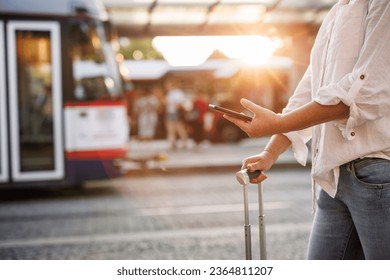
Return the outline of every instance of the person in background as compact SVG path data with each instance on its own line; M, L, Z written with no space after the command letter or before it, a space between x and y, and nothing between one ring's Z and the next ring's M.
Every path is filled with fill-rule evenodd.
M158 84L157 84L152 87L152 92L154 96L158 99L160 105L158 111L158 115L156 131L155 138L160 139L165 138L166 136L166 128L165 123L166 111L166 107L165 94L162 86Z
M225 116L252 137L272 136L264 151L258 154L243 160L243 169L268 171L281 153L291 146L298 161L304 165L308 154L306 142L312 139L312 169L315 215L309 243L308 259L390 259L390 85L390 33L387 29L390 25L390 1L358 0L340 0L330 11L322 24L313 47L309 66L283 113L278 115L245 99L241 100L242 106L254 113L253 122L245 122ZM264 173L251 181L259 182L267 178Z
M141 92L141 96L135 101L134 105L135 105L134 109L136 117L138 124L138 136L140 140L150 140L154 139L158 117L158 112L160 105L158 98L154 95L151 89L147 88Z
M130 133L129 137L130 136L136 135L137 127L136 119L136 115L134 111L135 109L134 103L139 95L138 91L132 83L127 83L125 94L125 97L127 105L127 109L128 121L130 129L129 133Z
M169 79L165 81L164 85L166 92L165 105L166 103L166 123L167 135L171 150L176 150L178 146L176 137L179 136L182 142L183 147L186 148L188 147L188 136L185 123L184 116L184 109L185 97L184 92L180 89L178 80Z
M202 92L199 92L199 93L195 98L193 102L193 110L194 116L192 121L193 133L193 138L196 144L199 145L204 139L204 119L205 115L208 111L208 99L206 93Z

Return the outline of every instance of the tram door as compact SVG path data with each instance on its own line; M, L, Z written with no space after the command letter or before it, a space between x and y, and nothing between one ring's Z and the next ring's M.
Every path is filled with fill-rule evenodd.
M11 20L6 22L0 22L0 61L8 61L6 70L4 63L0 64L0 176L0 182L17 182L55 180L64 178L64 163L62 125L61 45L60 38L60 25L56 22L38 21Z

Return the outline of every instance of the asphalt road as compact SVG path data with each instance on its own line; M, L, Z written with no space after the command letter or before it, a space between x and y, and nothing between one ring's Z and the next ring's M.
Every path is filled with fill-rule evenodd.
M244 259L244 222L242 190L235 179L235 172L223 172L180 174L167 172L148 176L129 176L109 181L89 184L83 189L0 191L0 259L89 259L94 260L107 259L148 259L167 260L178 259L209 260L218 259L223 260ZM267 172L269 178L264 184L264 204L266 216L267 248L269 259L287 260L305 258L308 239L312 219L311 206L311 194L309 169L292 169ZM257 186L252 185L249 190L252 229L253 257L258 258Z

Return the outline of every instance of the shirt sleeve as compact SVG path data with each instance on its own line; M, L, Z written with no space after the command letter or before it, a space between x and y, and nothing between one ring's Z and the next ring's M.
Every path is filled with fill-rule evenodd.
M311 85L311 66L309 65L303 77L299 83L293 95L290 99L286 107L282 113L284 114L294 110L311 101L312 88ZM292 143L292 149L295 157L298 162L303 165L307 165L306 164L308 153L308 149L306 144L311 138L311 128L302 130L289 132L284 134Z
M390 35L388 28L390 25L390 1L371 1L365 21L365 30L364 41L358 58L352 72L343 77L339 82L320 88L314 100L323 105L335 105L342 102L350 107L350 112L349 117L345 120L335 122L340 129L344 137L351 141L354 137L352 132L354 128L368 121L376 120L385 116L390 110Z

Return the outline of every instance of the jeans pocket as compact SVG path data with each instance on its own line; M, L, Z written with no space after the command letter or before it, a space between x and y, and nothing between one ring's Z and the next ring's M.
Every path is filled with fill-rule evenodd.
M364 159L359 159L352 162L352 170L356 179L363 183L367 185L378 186L383 186L387 185L390 186L390 161L385 159L377 158L362 158Z

